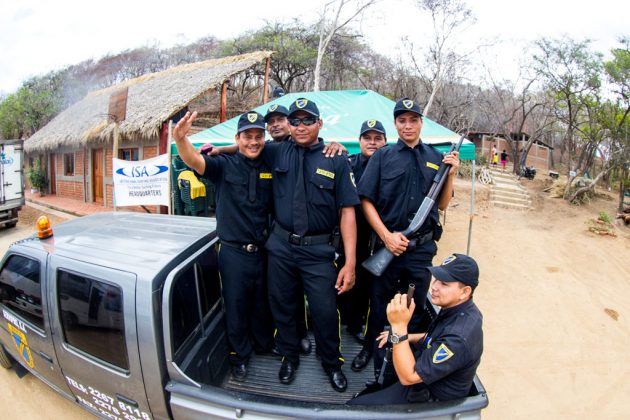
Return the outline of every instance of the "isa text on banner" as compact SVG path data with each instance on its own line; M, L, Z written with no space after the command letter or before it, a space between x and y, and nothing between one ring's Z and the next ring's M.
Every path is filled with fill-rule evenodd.
M168 205L169 201L169 172L168 155L164 154L154 158L141 161L129 161L113 158L113 177L115 205L120 206L147 205Z

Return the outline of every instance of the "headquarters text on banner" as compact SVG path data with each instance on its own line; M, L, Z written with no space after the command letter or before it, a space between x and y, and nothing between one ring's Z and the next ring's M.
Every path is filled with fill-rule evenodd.
M164 154L154 158L141 161L129 161L113 158L113 177L115 206L148 205L169 205L169 180L170 166L168 163L168 155Z

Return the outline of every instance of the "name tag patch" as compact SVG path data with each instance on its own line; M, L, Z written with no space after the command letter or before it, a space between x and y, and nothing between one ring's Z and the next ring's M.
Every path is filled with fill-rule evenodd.
M259 174L259 178L262 179L272 179L272 173L262 172Z
M426 165L426 166L435 170L438 170L439 168L439 166L431 162L427 162Z
M317 168L316 173L324 176L334 180L335 178L335 174L332 172L319 168Z

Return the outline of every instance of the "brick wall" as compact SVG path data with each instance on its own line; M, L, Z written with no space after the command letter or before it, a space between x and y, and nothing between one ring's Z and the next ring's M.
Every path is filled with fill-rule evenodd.
M84 191L82 182L67 181L57 180L56 187L56 196L74 199L83 201L83 197Z

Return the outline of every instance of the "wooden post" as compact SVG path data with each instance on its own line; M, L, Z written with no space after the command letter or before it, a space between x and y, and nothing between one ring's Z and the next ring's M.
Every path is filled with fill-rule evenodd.
M268 102L268 84L269 80L270 64L270 57L267 57L266 60L265 71L264 80L263 95L262 102L263 104Z
M119 123L120 122L116 121L114 126L113 137L113 157L114 159L118 158L119 133ZM112 181L112 188L113 198L112 196L113 208L114 212L118 211L117 210L114 189L115 187ZM113 178L113 173L112 175L112 180Z
M228 80L225 80L222 85L221 95L220 110L220 121L221 123L227 120L227 86L229 82Z
M167 149L168 159L169 174L168 179L168 191L169 197L168 206L168 210L167 214L172 215L173 204L172 181L172 170L173 172L172 163L172 158L171 147L172 139L173 121L169 119Z

